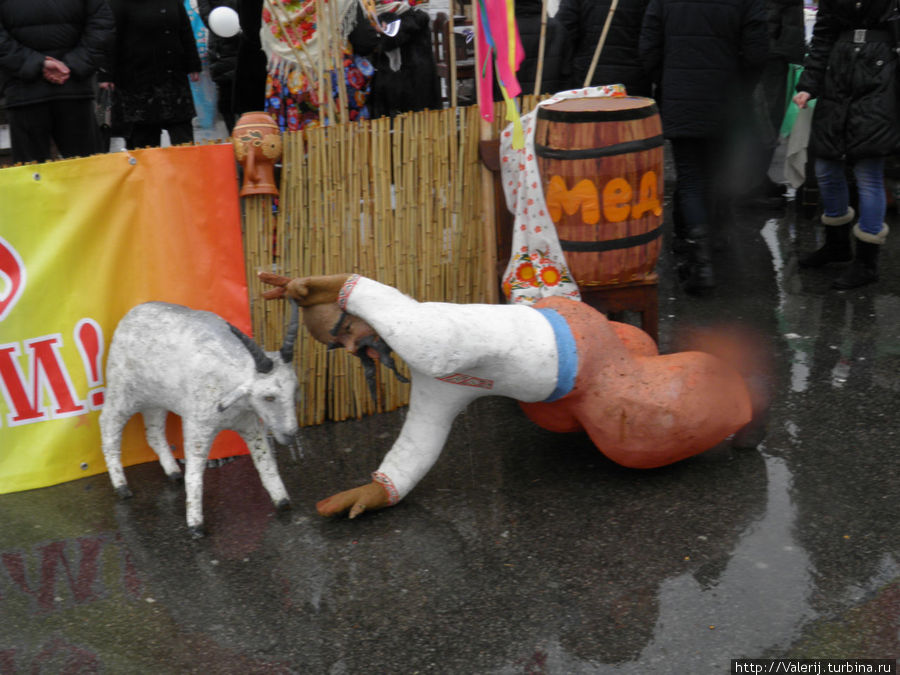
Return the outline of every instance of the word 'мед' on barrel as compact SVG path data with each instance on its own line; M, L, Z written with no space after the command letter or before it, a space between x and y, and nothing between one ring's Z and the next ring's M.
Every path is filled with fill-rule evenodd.
M536 114L535 151L548 208L573 277L580 287L629 283L653 277L661 245L663 178L663 141L661 123L655 102L647 97L590 97L565 100L539 107Z

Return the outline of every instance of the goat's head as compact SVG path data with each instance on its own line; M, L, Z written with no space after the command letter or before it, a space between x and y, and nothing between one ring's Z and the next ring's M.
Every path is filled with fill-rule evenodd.
M282 347L278 352L266 352L250 338L232 325L231 330L246 347L253 359L255 366L253 377L228 395L219 405L219 410L224 410L246 396L246 405L255 412L269 431L274 434L279 443L288 444L292 442L298 430L296 414L296 402L298 383L293 362L294 347L299 328L299 311L296 303L291 300L291 311Z

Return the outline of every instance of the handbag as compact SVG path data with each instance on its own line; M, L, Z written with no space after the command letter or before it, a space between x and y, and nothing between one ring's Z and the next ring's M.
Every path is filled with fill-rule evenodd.
M112 118L113 92L108 88L100 88L95 101L95 117L99 128L105 133L110 133L112 126Z

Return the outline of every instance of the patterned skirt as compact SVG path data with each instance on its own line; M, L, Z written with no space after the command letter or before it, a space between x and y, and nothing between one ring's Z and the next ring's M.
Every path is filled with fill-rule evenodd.
M298 68L282 63L269 68L266 86L266 111L274 117L282 131L294 131L319 124L319 108L322 103L316 87L311 87L309 82ZM348 116L351 121L371 118L367 104L373 68L366 58L345 51L343 60L344 80L342 84L346 90ZM332 70L330 94L334 100L336 108L339 104L337 74Z

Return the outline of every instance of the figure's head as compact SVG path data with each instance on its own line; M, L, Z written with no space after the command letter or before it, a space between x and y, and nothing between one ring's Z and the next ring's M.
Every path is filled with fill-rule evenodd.
M314 338L332 348L342 347L361 359L364 366L366 377L372 397L376 399L375 360L379 361L395 373L396 377L402 382L409 382L397 370L390 348L367 322L342 310L337 303L323 303L305 307L303 311L303 322Z
M337 303L324 303L305 307L303 311L303 323L313 337L331 348L342 347L355 354L366 345L362 340L367 337L375 336L375 331L369 324L362 320L341 310Z

